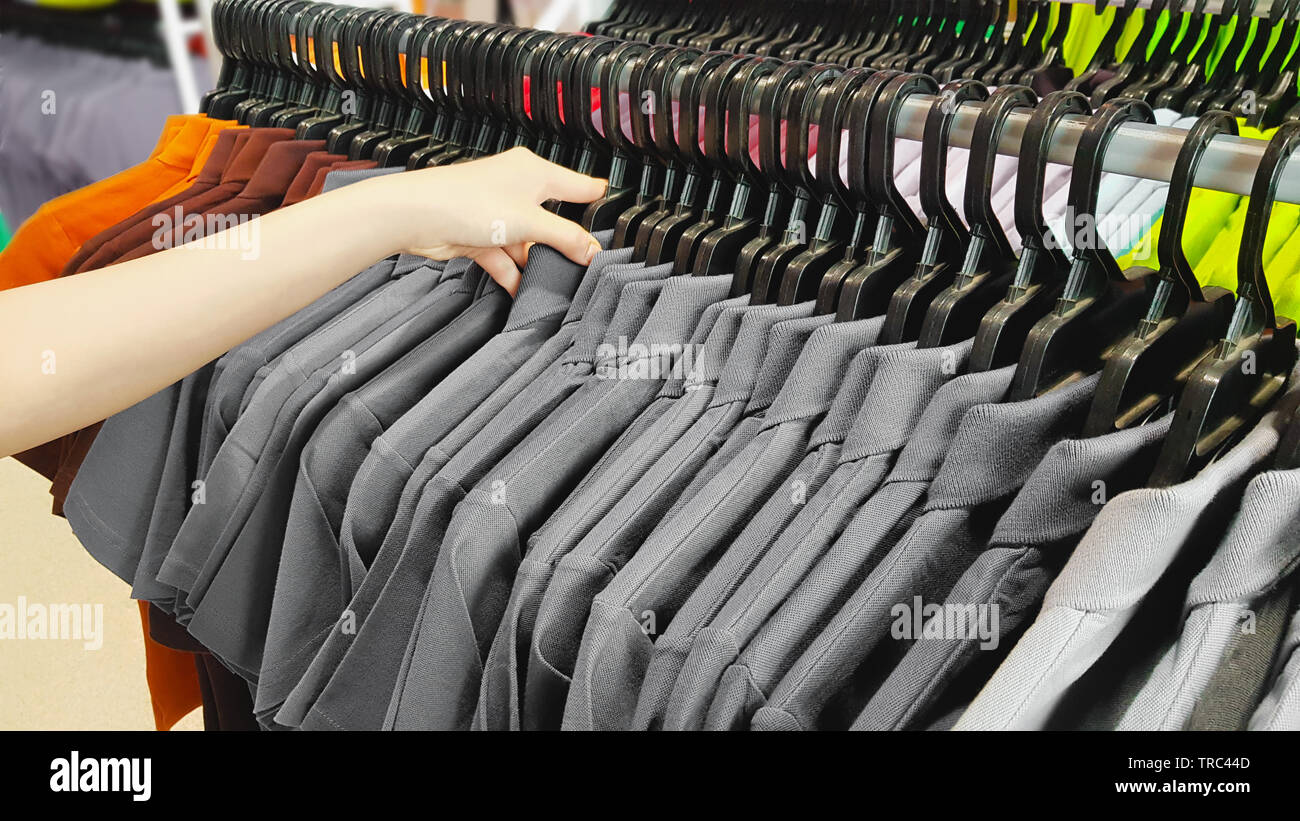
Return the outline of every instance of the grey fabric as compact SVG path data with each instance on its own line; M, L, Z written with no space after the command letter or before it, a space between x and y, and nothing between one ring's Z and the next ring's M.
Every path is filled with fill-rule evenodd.
M1209 731L1234 732L1247 729L1252 713L1263 700L1269 683L1268 674L1284 641L1287 628L1287 617L1295 602L1294 574L1292 580L1273 588L1256 601L1251 631L1239 631L1233 638L1188 717L1185 728L1193 732Z
M1186 482L1166 488L1133 490L1116 496L1104 507L1046 593L1041 612L954 726L959 730L1113 726L1125 706L1125 685L1142 672L1135 663L1178 627L1179 603L1190 579L1222 537L1250 474L1273 452L1279 439L1277 411L1269 413L1238 445Z
M1242 729L1254 704L1250 682L1264 683L1290 610L1291 579L1300 556L1300 471L1266 471L1249 482L1232 528L1207 565L1190 584L1183 607L1181 635L1166 648L1155 669L1119 722L1118 730L1174 730L1186 728L1195 711L1226 711L1206 706L1217 701L1210 691L1217 670L1231 668L1230 687L1250 702L1245 715L1220 716L1217 723L1236 724L1230 729Z
M758 306L740 308L736 300L727 300L713 331L706 339L691 374L679 385L670 378L660 396L681 392L681 400L626 445L612 451L547 522L529 540L529 548L515 576L506 610L486 662L474 727L481 729L517 729L521 726L522 688L527 649L538 609L555 564L617 503L669 448L714 407L716 382L731 379L732 411L742 411L759 372L768 332L780 321L811 314L811 305L798 307Z
M519 729L518 661L515 651L523 604L519 582L532 555L566 552L630 487L704 409L712 397L717 377L740 331L742 320L749 313L764 310L761 306L748 307L748 296L714 303L706 309L690 341L691 367L684 377L667 379L655 400L600 459L550 517L530 536L501 621L485 662L472 729Z
M350 558L341 551L340 532L350 486L375 439L502 328L511 309L511 296L489 277L482 276L470 306L387 369L342 398L317 427L303 451L288 514L258 682L255 714L264 721L273 715L300 677L354 592L345 571ZM364 566L353 573L364 575Z
M750 729L847 729L885 673L896 663L898 648L886 641L896 605L916 600L940 602L989 539L994 524L1051 446L1080 428L1100 377L1094 375L1031 400L974 406L964 415L938 473L931 484L922 513L779 682L767 704L755 711Z
M937 390L964 367L973 343L967 342L941 348L917 349L912 345L872 347L855 358L854 366L865 368L868 387L861 401L849 401L853 415L831 473L820 488L807 488L808 498L784 529L757 544L751 554L732 546L657 643L638 706L638 725L653 726L659 716L667 730L700 729L722 672L737 659L738 653L838 536L853 515L879 487Z
M594 373L597 350L605 334L634 335L645 321L672 266L606 266L587 305L580 306L577 295L563 326L573 329L558 352L548 341L535 357L555 357L532 381L518 391L490 420L469 419L427 452L405 487L399 511L361 587L348 610L373 602L328 682L301 717L301 727L380 729L388 703L381 693L391 694L406 663L406 655L443 536L456 504L505 455Z
M469 260L455 259L445 263L433 263L420 257L400 253L393 261L391 278L396 279L417 271L440 271L439 280L462 275L471 267ZM227 420L226 435L236 419L247 410L263 381L279 366L284 354L283 352L256 370L243 389L243 394L239 399L238 409ZM200 472L206 474L209 464L206 460L200 462ZM214 441L218 448L225 437L221 436ZM208 454L215 458L215 449ZM341 316L338 320L346 318Z
M666 378L685 365L684 351L705 309L728 296L730 276L707 277L673 277L666 282L650 316L634 339L613 338L598 356L595 378L572 395L479 482L455 509L435 565L405 679L399 681L389 708L396 729L469 729L477 699L483 662L499 624L527 535L540 526L600 455L658 394Z
M738 654L737 661L724 670L705 716L705 729L742 729L794 662L919 515L930 484L938 474L960 422L968 409L983 403L1002 400L1014 374L1014 366L990 372L969 374L952 379L937 390L918 420L914 431L883 483L819 557L814 555L810 570L798 564L792 565L793 577L787 589L774 588L789 600L771 603L775 610Z
M1141 484L1150 474L1172 420L1171 415L1150 423L1090 439L1069 439L1053 445L997 524L987 547L959 579L943 603L946 611L976 616L966 624L990 628L985 635L943 635L944 615L933 615L919 634L894 636L895 640L909 646L902 659L872 697L851 727L856 730L942 729L957 718L1036 615L1045 592L1107 499ZM996 623L987 614L996 611Z
M327 172L321 193L326 193L348 185L368 179L384 176L404 171L404 167L381 167L383 168L359 169L350 169L331 171Z
M340 547L351 600L276 717L278 722L297 727L344 657L360 624L368 615L397 562L418 497L415 491L434 473L433 462L423 457L436 444L451 455L567 349L600 274L608 264L627 259L631 253L600 251L585 271L546 246L533 246L506 327L376 440L351 485L342 521ZM595 235L599 242L608 243L612 231Z
M567 554L521 568L539 586L532 589L538 601L525 678L522 724L525 729L560 729L572 670L592 599L661 519L667 517L675 493L689 492L688 480L714 461L726 458L724 441L752 419L750 439L762 418L742 416L752 406L759 415L767 408L754 405L753 393L761 384L789 374L812 331L827 324L829 317L811 317L812 304L787 308L794 317L769 325L770 314L755 314L753 321L742 320L741 331L725 366L709 408Z
M157 574L190 508L190 491L209 469L212 459L236 417L240 397L257 371L370 292L397 276L396 259L391 257L365 270L317 301L223 356L214 366L206 393L202 389L203 370L182 381L182 399L188 390L195 397L192 417L178 412L169 443L168 469L163 475L133 586L133 597L153 601L168 610L176 609L177 591L156 581ZM230 411L229 424L222 410Z
M189 589L185 602L193 615L184 626L230 668L252 683L256 681L288 510L301 451L316 426L344 394L376 375L453 318L468 302L478 284L459 279L447 280L361 341L344 356L317 369L284 403L276 419L276 444L265 451L242 495L253 495L246 517L224 523L228 536L206 558ZM198 511L209 505L195 505L182 528L183 532Z
M277 358L277 367L258 389L257 413L242 413L213 460L213 466L203 475L205 502L192 508L159 569L158 580L179 590L189 590L209 553L234 535L221 533L227 523L237 527L248 516L248 509L264 484L269 465L254 480L256 461L265 448L275 453L288 431L284 426L277 427L277 417L290 395L318 369L339 359L340 355L388 321L409 309L411 302L430 292L441 276L432 271L418 271L372 293ZM242 492L255 480L253 492L245 497Z
M632 729L657 729L661 726L669 695L693 637L714 615L804 505L823 485L837 465L843 442L863 404L881 358L891 351L912 349L914 342L891 346L871 345L853 357L841 380L827 413L811 434L801 461L727 546L715 564L689 594L663 634L655 637L653 654L646 668L632 722Z
M1250 719L1248 729L1254 731L1300 731L1300 610L1296 610L1293 615L1278 654L1270 689L1262 699Z
M133 597L153 600L170 599L175 591L154 581L156 573L187 508L193 481L201 474L192 461L192 419L203 410L213 366L205 366L199 372L106 419L70 487L63 511L88 552L117 575L133 585ZM261 354L283 337L290 346L389 279L393 260L389 258L364 271L295 314L272 326L221 358L241 361ZM171 431L169 437L160 437L159 431Z
M582 639L563 716L563 729L629 729L655 636L669 625L690 591L718 560L723 550L781 486L803 459L812 431L829 410L852 358L865 347L875 343L884 317L826 325L814 331L782 389L770 406L758 434L737 456L673 516L660 523L603 591L594 598Z

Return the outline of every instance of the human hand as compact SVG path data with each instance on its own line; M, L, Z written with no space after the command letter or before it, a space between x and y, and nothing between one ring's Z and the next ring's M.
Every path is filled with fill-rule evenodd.
M384 188L382 199L391 205L405 252L440 260L466 256L479 264L492 278L513 295L519 286L521 267L533 242L550 245L578 264L588 264L600 247L592 235L575 223L545 210L540 204L551 199L581 203L594 201L605 193L607 181L583 175L550 162L521 147L473 161L386 176L368 182Z

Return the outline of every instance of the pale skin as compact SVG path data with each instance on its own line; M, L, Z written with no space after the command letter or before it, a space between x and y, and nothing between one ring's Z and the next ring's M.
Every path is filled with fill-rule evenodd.
M586 203L601 197L607 183L554 165L521 148L496 156L465 163L367 180L265 215L258 220L256 254L239 244L237 228L191 247L183 246L99 270L0 292L0 457L16 453L99 421L151 395L308 304L374 262L397 252L417 254L437 260L469 256L513 295L530 244L548 244L576 262L586 265L600 247L582 227L540 207L549 199Z

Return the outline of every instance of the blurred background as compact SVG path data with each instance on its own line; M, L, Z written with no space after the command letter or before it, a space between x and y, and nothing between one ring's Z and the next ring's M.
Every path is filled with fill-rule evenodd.
M220 70L220 54L211 46L209 0L0 0L0 248L14 229L45 201L121 171L150 154L165 116L197 112L201 95L212 87ZM605 13L609 0L352 0L349 5L389 8L444 17L503 22L569 32Z

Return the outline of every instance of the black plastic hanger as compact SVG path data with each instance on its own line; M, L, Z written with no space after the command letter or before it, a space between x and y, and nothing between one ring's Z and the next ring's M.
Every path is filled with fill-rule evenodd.
M646 242L645 260L652 265L674 260L678 244L685 231L697 222L702 207L701 190L705 183L704 175L709 167L700 149L699 108L707 85L714 71L730 66L734 69L745 62L744 58L720 52L710 52L700 56L683 71L678 96L678 123L675 143L686 172L679 198L671 214L657 221L652 227Z
M759 161L759 178L766 186L766 198L754 237L744 244L737 254L732 296L740 296L751 291L757 262L761 255L779 243L786 214L790 206L792 192L786 183L781 148L781 131L784 119L780 113L788 107L788 99L800 85L797 81L814 65L806 62L794 62L785 64L775 72L761 91L757 105L759 121L758 145Z
M1151 486L1164 487L1183 481L1245 435L1284 390L1296 361L1296 325L1290 318L1276 317L1263 263L1266 234L1282 172L1300 144L1300 123L1285 123L1275 132L1264 152L1253 182L1238 260L1237 300L1227 333L1210 356L1197 365L1178 400L1175 416L1154 470Z
M794 304L816 298L823 279L829 270L844 254L846 247L845 210L850 196L839 171L843 128L851 124L866 125L869 115L855 119L854 101L864 98L873 100L882 95L888 77L887 73L855 68L847 71L833 82L819 90L820 106L813 116L818 126L817 151L814 160L815 172L806 176L806 186L816 199L818 221L806 246L789 262L781 276L778 298L779 304Z
M1096 229L1095 205L1105 152L1118 128L1129 123L1152 123L1154 113L1144 101L1116 100L1103 105L1088 124L1076 149L1069 192L1070 224L1076 229L1069 276L1063 291L1052 311L1031 329L1013 378L1010 395L1012 401L1029 399L1098 370L1107 351L1126 334L1144 314L1152 295L1154 283L1149 276L1133 281L1126 278Z
M984 102L990 96L987 88L976 80L959 80L945 85L932 103L927 116L922 142L920 196L927 223L925 243L914 273L892 293L881 337L885 345L918 339L925 314L934 297L951 284L961 264L970 235L969 230L948 197L946 181L949 136L954 118L963 102Z
M720 224L698 241L690 270L701 275L728 273L735 274L738 251L758 233L763 203L754 195L756 184L761 184L761 173L754 163L751 155L750 134L751 114L760 102L762 90L783 63L773 59L757 59L747 66L741 78L731 84L727 104L724 154L734 186L730 205Z
M849 115L849 189L854 206L854 227L844 258L822 277L817 294L818 312L835 313L839 322L884 314L891 294L911 272L920 254L925 230L895 185L894 155L898 120L908 98L917 93L937 94L937 83L927 75L881 73L883 81L875 79L856 94Z
M1236 122L1228 112L1218 111L1204 114L1190 130L1177 159L1171 179L1158 246L1160 269L1155 273L1156 287L1150 309L1131 334L1108 358L1084 428L1084 436L1095 436L1133 426L1157 413L1175 396L1194 366L1212 352L1214 344L1223 337L1233 310L1233 296L1226 288L1201 287L1182 249L1182 237L1196 169L1212 139L1219 134L1237 134Z
M924 316L918 342L919 347L930 348L943 346L974 336L985 313L1006 294L1016 271L1017 257L993 208L991 185L1003 130L1011 113L1036 106L1037 97L1027 86L1012 85L1001 87L991 95L980 114L973 131L965 195L965 212L970 228L970 238L962 264L951 285L935 297ZM1071 111L1082 108L1072 95L1052 99L1055 105L1066 99ZM1017 195L1022 180L1016 177Z
M1022 137L1016 180L1014 211L1016 226L1023 243L1011 284L1001 299L989 309L979 321L969 365L971 372L983 372L1015 363L1024 347L1031 328L1051 310L1062 291L1069 274L1070 261L1043 215L1044 182L1053 135L1064 117L1073 114L1090 114L1087 98L1079 92L1061 91L1046 96L1031 115Z
M818 91L827 87L845 72L841 66L819 65L812 68L798 80L799 93L792 93L789 98L790 105L786 113L786 142L783 165L783 181L793 195L781 241L763 252L754 263L751 296L752 304L772 304L777 302L783 275L788 264L806 247L808 240L808 221L813 212L814 196L809 188L809 130L819 99Z

